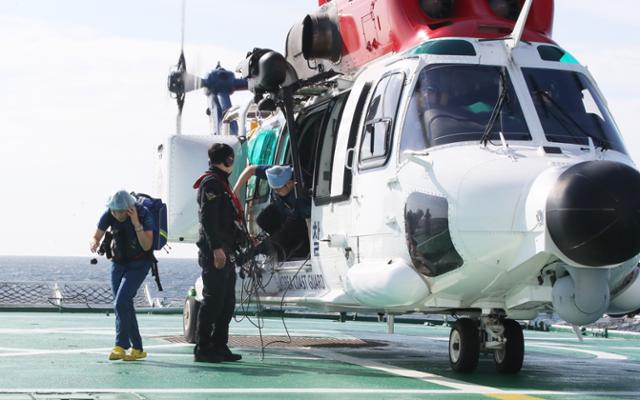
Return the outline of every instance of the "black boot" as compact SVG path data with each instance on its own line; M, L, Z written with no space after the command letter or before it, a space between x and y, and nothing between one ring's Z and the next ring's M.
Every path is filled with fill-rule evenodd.
M242 356L239 354L232 353L228 346L226 345L222 345L224 346L218 346L215 352L223 357L223 361L228 362L233 362L238 361L242 359Z
M197 344L194 349L194 362L218 363L224 361L224 356L217 352L212 351L210 347L201 347Z

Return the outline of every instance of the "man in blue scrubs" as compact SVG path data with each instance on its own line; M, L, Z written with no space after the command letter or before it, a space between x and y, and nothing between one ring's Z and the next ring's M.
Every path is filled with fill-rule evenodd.
M112 247L112 264L111 277L114 300L114 307L116 334L115 346L109 355L109 360L118 360L133 361L144 358L148 355L143 350L142 341L137 322L133 301L137 291L142 284L151 267L153 260L152 248L153 238L153 220L151 214L144 206L137 204L135 198L125 190L117 191L108 201L108 208L100 218L97 229L90 242L90 251L96 252L102 239L109 227L113 236ZM125 352L131 347L130 353Z

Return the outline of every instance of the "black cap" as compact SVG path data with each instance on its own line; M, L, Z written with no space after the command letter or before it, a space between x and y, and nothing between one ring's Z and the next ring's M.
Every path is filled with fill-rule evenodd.
M226 144L222 143L215 143L210 147L208 151L209 161L209 165L212 166L216 164L225 164L229 162L229 159L231 159L231 164L233 163L234 153L232 147Z

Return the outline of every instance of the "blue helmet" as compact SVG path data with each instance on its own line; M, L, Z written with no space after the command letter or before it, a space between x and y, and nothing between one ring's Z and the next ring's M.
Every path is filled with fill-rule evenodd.
M269 168L265 171L266 176L269 184L272 189L278 189L282 187L290 180L292 180L293 174L293 168L290 166L281 166L273 166Z
M135 204L136 200L134 197L125 190L120 190L110 196L106 206L111 210L127 210L130 206Z

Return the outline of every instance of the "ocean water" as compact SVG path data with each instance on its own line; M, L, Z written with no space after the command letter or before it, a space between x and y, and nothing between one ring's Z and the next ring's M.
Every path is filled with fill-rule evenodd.
M103 257L97 257L98 263L94 265L90 264L91 257L60 257L38 256L0 256L0 282L23 282L28 283L45 282L72 283L77 285L88 284L96 284L110 286L110 274L111 262ZM196 259L159 258L158 269L164 291L158 293L155 281L149 272L145 282L151 290L153 296L173 302L179 302L183 301L189 288L193 286L201 272Z

